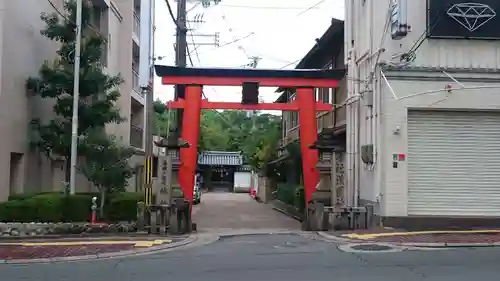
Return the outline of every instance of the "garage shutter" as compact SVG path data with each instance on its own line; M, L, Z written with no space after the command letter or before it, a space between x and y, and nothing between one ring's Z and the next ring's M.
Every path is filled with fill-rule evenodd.
M408 112L408 215L478 216L500 216L500 113L484 112L413 111L412 111Z

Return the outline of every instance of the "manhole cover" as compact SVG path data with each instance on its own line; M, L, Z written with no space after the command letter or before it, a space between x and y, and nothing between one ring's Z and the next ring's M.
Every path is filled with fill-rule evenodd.
M392 245L384 244L356 244L352 243L354 244L346 244L340 245L339 244L338 249L345 252L364 253L375 253L400 252L404 250L406 248L402 247L397 247Z
M374 244L363 244L359 245L355 245L350 248L356 250L361 251L385 251L393 249L392 247L386 245Z

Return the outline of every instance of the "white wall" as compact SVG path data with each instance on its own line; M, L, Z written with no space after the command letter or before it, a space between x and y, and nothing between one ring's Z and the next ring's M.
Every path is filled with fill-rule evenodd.
M382 83L383 117L384 126L381 135L383 139L380 153L381 159L378 168L385 172L384 178L380 183L382 195L383 213L387 216L407 216L407 195L408 191L407 162L400 162L397 169L392 168L392 153L407 153L407 110L413 108L422 109L499 110L500 106L500 97L498 93L500 89L500 80L500 75L488 74L455 73L454 76L468 88L462 89L443 74L434 72L424 73L419 73L420 80L404 80L409 74L394 72L387 72L388 78L391 86L398 98L428 91L433 93L419 95L399 100L395 99L386 83ZM450 92L444 90L449 83L455 88ZM394 130L399 126L399 134L394 134ZM467 89L478 86L476 89Z

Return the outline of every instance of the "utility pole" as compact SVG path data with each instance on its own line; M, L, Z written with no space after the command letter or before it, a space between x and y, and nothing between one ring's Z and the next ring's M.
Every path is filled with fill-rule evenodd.
M74 78L73 101L72 124L71 142L70 169L70 181L69 185L70 189L70 194L74 195L76 191L76 167L78 159L78 112L79 100L80 68L81 46L82 20L82 16L83 4L82 0L76 0L76 20L74 60Z
M187 38L188 33L187 6L187 0L177 0L176 37L176 41L175 45L176 55L175 63L177 67L187 67L188 45ZM178 109L176 116L176 132L179 138L181 136L182 120L183 113L182 109ZM182 85L176 85L174 99L178 99L180 97L184 97L185 91L185 87ZM220 4L221 0L197 0L196 2L201 3L204 8L208 8L212 5L212 1L215 5ZM198 35L201 36L207 36L214 37L215 45L218 46L219 34L215 33L214 35ZM203 15L195 15L194 21L198 23L203 23ZM214 45L211 43L207 43L205 44L194 44L197 45Z
M176 66L181 67L187 67L187 22L186 18L187 14L187 5L186 0L177 0L177 4L176 43L176 57L175 62ZM181 137L182 119L183 113L182 109L178 109L176 116L176 129L177 137ZM184 97L185 91L184 85L176 85L175 90L175 94L174 99L176 100L180 97Z
M154 113L153 104L154 100L153 87L153 80L154 48L154 0L141 0L140 3L141 8L140 13L140 39L139 70L139 84L142 93L145 97L146 102L145 107L145 131L144 136L145 140L144 144L145 148L144 177L144 182L145 202L148 207L152 204L153 190L152 180L153 172L153 145L154 123Z

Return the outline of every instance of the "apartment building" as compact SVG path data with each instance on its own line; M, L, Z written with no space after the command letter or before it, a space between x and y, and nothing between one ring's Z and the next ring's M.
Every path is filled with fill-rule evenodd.
M375 210L385 225L410 227L415 224L432 226L497 224L500 213L500 96L498 92L500 85L500 34L499 23L500 2L493 0L464 1L460 0L364 0L347 0L346 5L346 17L345 52L350 80L348 95L354 100L361 100L360 105L347 111L347 153L354 155L354 160L347 168L354 173L347 177L348 187L355 190L360 201L375 203Z
M48 120L53 114L52 103L46 100L40 100L27 95L25 85L26 79L30 76L36 76L43 61L55 59L57 45L39 34L45 24L39 19L42 12L50 13L55 11L51 3L62 12L62 0L28 0L18 1L0 0L0 133L1 137L0 156L0 201L5 200L12 193L58 190L63 186L64 174L64 163L60 161L51 161L29 150L29 121L34 118ZM107 48L102 61L105 71L112 73L121 73L125 81L120 88L121 97L118 104L122 114L127 120L120 124L112 124L107 127L108 132L115 135L125 143L140 149L144 148L144 98L141 94L138 85L139 39L139 22L140 0L91 0L93 7L94 27L108 36ZM92 186L81 176L76 187L80 191L91 190Z
M296 67L296 69L315 69L344 68L344 22L336 19L332 19L331 25L308 53L303 58ZM344 147L346 136L345 137L346 113L345 107L346 91L346 79L344 78L339 83L339 88L321 88L315 89L316 96L316 100L325 103L331 104L335 110L328 112L318 112L317 117L318 139L335 139ZM321 176L321 183L319 187L319 191L325 191L327 196L333 198L338 198L331 204L343 204L346 197L344 186L344 163L346 158L344 152L340 151L334 154L337 159L335 167L330 166L333 161L321 157L318 166ZM281 147L277 161L284 161L288 157L286 147L291 144L299 141L299 131L300 127L298 115L298 112L282 112L282 134ZM295 98L295 89L281 88L277 90L282 93L276 101L278 103L291 103ZM296 184L299 183L301 176L294 171L290 170L286 177L287 182ZM335 169L337 172L332 184L331 169ZM332 196L332 189L337 192L336 196Z

